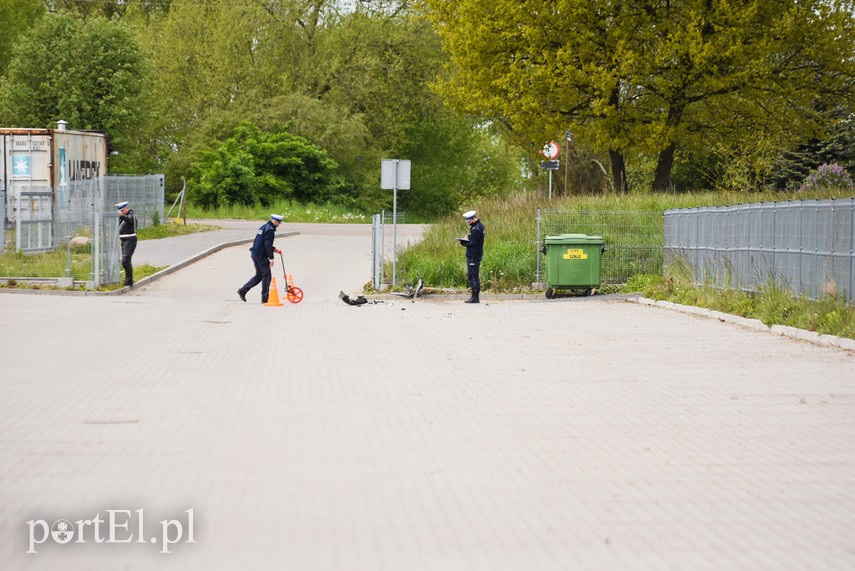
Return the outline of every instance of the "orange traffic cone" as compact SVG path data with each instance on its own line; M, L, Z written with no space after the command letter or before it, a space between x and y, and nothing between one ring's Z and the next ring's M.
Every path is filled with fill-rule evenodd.
M276 284L275 277L273 277L270 284L268 300L264 305L267 306L283 306L278 291Z

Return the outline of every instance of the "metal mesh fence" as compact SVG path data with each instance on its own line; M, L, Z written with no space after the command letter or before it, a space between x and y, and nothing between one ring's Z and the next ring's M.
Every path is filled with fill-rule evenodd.
M69 251L69 265L71 258L71 240L76 237L89 239L88 245L91 255L90 279L97 288L100 284L118 283L120 276L120 258L116 210L114 205L119 201L128 200L138 219L138 229L152 226L155 220L162 221L164 210L164 175L145 175L141 176L111 176L71 181L52 192L21 192L21 201L28 206L19 210L14 244L4 245L15 250L35 253L63 248ZM70 275L70 267L66 267L66 276Z
M52 239L53 231L52 204L53 194L48 187L34 185L20 191L18 203L15 240L22 250L30 252L48 251L52 248L54 243Z
M379 289L386 279L385 263L387 259L394 259L398 253L393 250L397 243L397 237L389 234L394 224L406 224L406 212L398 211L396 215L389 211L384 210L378 214L374 214L372 218L372 248L371 252L372 262L372 286ZM397 283L397 275L391 274L393 283ZM398 267L393 263L393 267L396 271Z
M842 296L851 304L855 287L855 199L841 200L814 200L762 203L720 207L670 210L665 212L665 261L667 270L681 263L688 268L695 283L754 291L763 285L774 284L815 299L824 295Z
M604 240L606 248L601 261L601 276L603 284L622 284L635 274L660 274L663 267L663 223L662 210L614 211L594 211L584 210L572 211L548 209L537 209L537 250L541 249L545 237L569 233L601 236ZM539 255L535 279L540 283L543 273Z
M112 206L120 201L128 200L138 220L139 228L149 227L154 224L155 219L159 222L164 222L164 174L133 176L112 175L107 178L106 190L107 196L107 204Z

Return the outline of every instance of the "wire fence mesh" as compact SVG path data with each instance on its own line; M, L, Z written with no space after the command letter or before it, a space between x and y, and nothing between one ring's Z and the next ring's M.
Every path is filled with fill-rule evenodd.
M406 213L400 210L395 214L389 211L384 210L378 214L374 214L372 218L372 245L371 249L372 285L377 290L384 284L387 277L385 265L387 260L395 260L397 255L397 237L393 230L396 224L406 224ZM397 283L397 277L394 272L398 271L396 262L390 275L393 284Z
M536 250L540 251L546 237L569 233L599 236L604 239L606 249L601 260L602 284L622 284L635 274L661 274L663 267L663 212L658 210L607 211L538 209L536 217L537 223ZM535 281L541 283L544 271L538 258Z
M120 260L117 222L115 204L120 201L128 200L138 219L138 230L163 221L164 205L164 175L112 176L74 180L51 192L22 192L18 219L15 223L16 230L11 241L4 243L4 251L15 251L33 254L65 249L68 253L64 276L39 276L44 277L66 277L72 275L72 247L89 251L89 279L97 288L102 284L118 283L120 276Z

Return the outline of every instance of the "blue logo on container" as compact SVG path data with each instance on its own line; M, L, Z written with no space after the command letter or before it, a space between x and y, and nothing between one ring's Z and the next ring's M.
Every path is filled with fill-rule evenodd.
M14 158L13 167L13 178L30 178L30 156L19 156Z

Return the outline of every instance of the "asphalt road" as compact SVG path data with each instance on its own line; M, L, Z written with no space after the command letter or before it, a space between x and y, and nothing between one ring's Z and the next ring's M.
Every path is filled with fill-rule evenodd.
M806 343L709 319L615 299L509 300L470 305L439 298L382 301L354 308L340 302L338 292L358 292L369 279L370 234L365 227L312 227L277 242L285 248L287 270L306 294L300 305L261 306L257 287L243 304L234 292L253 272L245 245L227 248L122 296L0 295L0 568L12 569L855 569L855 357L852 352Z

